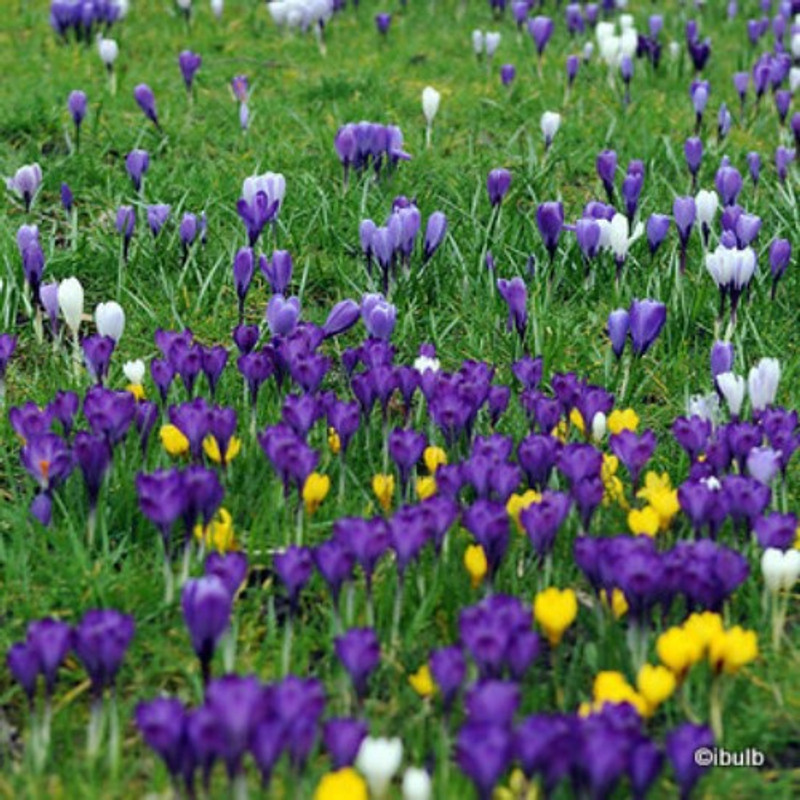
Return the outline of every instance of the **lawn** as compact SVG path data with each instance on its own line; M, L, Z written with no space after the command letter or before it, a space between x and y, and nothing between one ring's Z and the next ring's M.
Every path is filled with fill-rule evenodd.
M780 8L743 0L731 20L720 6L629 0L636 31L648 36L650 14L663 15L660 64L635 57L628 104L619 68L603 63L594 27L570 36L563 4L528 13L552 16L556 28L540 59L528 30L485 2L349 3L326 23L323 36L278 28L262 1L226 0L220 19L200 0L187 18L171 0L132 0L130 12L109 31L120 47L110 78L95 43L61 39L51 28L46 0L8 0L0 35L0 173L9 179L24 165L39 163L43 180L29 212L12 189L0 199L0 332L17 337L0 406L0 653L24 639L30 622L51 616L75 626L89 609L117 609L135 619L135 632L107 702L99 753L86 753L93 690L84 665L72 650L65 656L53 694L50 751L37 762L25 693L8 669L0 669L0 797L170 797L170 771L143 739L134 709L162 694L202 707L205 684L181 608L181 521L173 530L175 597L166 601L159 530L141 509L137 475L163 469L200 470L223 489L237 551L247 554L248 570L209 666L213 680L230 671L272 684L291 674L320 680L327 696L322 719L349 715L367 721L371 735L402 738L403 765L429 768L435 798L472 798L474 778L453 745L478 725L471 751L505 799L537 797L547 758L522 788L518 757L498 756L496 744L530 715L563 712L574 727L554 753L580 752L552 796L633 797L623 756L633 735L578 722L578 708L632 723L613 702L635 698L637 730L662 750L670 732L685 724L709 725L721 695L723 748L763 750L762 768L712 768L695 789L697 797L794 797L800 789L798 610L793 580L771 595L762 573L763 540L751 531L798 509L798 461L758 482L747 453L773 444L768 414L800 407L797 301L800 279L793 259L771 295L770 248L780 238L797 248L796 166L781 180L774 165L777 146L794 147L791 126L780 122L771 88L757 103L752 82L742 109L732 76L776 51L772 27L752 45L746 20L780 16ZM383 290L380 264L368 268L358 233L364 218L381 226L410 198L422 217L408 264L392 270L385 299L395 307L394 364L412 366L425 345L433 345L443 373L457 373L464 362L487 362L493 387L511 386L510 400L496 420L481 401L473 429L449 435L431 390L368 404L344 458L324 416L331 396L353 401L352 356L368 334L362 322L321 342L323 382L305 394L290 348L304 337L264 316L273 291L258 267L258 255L288 250L294 266L287 294L298 298L301 320L322 327L335 304ZM38 225L45 283L77 277L84 290L81 338L95 333L96 304L116 300L126 316L104 385L123 391L131 381L122 365L141 358L148 367L141 391L158 418L145 449L133 428L115 443L93 518L80 468L44 494L53 504L48 527L30 513L42 460L25 469L21 442L8 411L30 401L43 407L62 389L85 396L95 380L75 358L63 319L55 342L26 281L16 232L24 225ZM742 174L738 205L762 221L751 247L759 264L733 319L719 315L719 292L705 262L731 220L717 211L706 247L697 224L688 238L684 272L675 221L654 255L643 232L620 263L606 249L586 263L573 231L562 229L551 258L536 220L541 203L560 201L567 226L584 217L589 201L607 201L595 160L606 148L616 151L615 204L624 213L622 182L635 159L645 174L632 228L655 213L672 216L674 199L713 189L723 157ZM696 534L674 488L712 476L731 485L716 544L740 554L749 571L718 603L664 600L665 590L634 620L638 583L623 593L629 611L618 616L606 607L574 557L575 538L629 535L649 513L657 526L646 565ZM391 532L367 589L361 566L343 591L341 621L318 571L292 596L275 558L291 543L314 549L335 535L355 538L353 517L386 519L372 528ZM559 392L555 425L535 429L555 447L603 455L602 500L588 521L580 519L581 491L564 466L538 481L518 471L505 491L494 486L518 462L517 445L534 431L530 400L554 397L562 372L584 381L571 400ZM420 517L404 518L402 476L389 431L413 428L445 453L451 472L432 474L433 450L411 460L406 502L424 506L415 479L431 476L442 499L463 461L444 546L424 545L398 579L398 554ZM744 432L722 398L706 438L691 458L672 433L675 418L706 412L715 388L709 353L718 339L733 344L732 371L745 377L763 357L780 360L780 382L766 414L751 397L743 407ZM465 640L460 613L496 595L514 595L531 617L503 646L538 631L538 655L512 682L507 668L486 668ZM758 636L757 655L717 630L725 656L715 662L710 633L688 672L670 670L664 701L648 702L636 681L641 663L660 664L659 637L709 607L727 631L738 625ZM159 434L170 421L192 438L167 410L194 398L235 410L240 451L225 469L207 453L170 455ZM162 357L155 332L187 329L202 346L223 345L230 353L213 397L202 374L190 389L177 377L163 402L148 366ZM248 240L237 209L244 178L269 171L285 175L285 198L254 246L256 269L240 316L232 264ZM364 121L400 127L408 160L345 174L333 142L342 125ZM572 506L548 555L541 558L517 520L483 518L530 488L560 493ZM299 766L282 755L263 797L359 797L316 788L333 767L313 714L313 744ZM307 413L313 418L278 467L292 472L305 454L331 482L317 509L300 495L308 470L288 493L266 452L269 427ZM609 313L648 298L665 305L667 319L644 354L611 352ZM440 687L431 695L408 682L436 649L462 643L469 670L450 714ZM354 692L334 645L340 626L375 629L382 653L364 692ZM230 332L241 322L260 327L274 373L251 401ZM638 415L637 435L652 429L659 443L636 481L617 453L611 407ZM503 527L507 541L489 575L471 575L464 562L477 540L487 554L492 525ZM565 622L551 606L533 615L534 597L548 587L574 590L578 615ZM519 691L519 704L504 723L497 695L482 696L492 714L475 712L489 678ZM698 77L685 40L688 19L711 39L711 56ZM675 797L688 777L667 758L648 796ZM430 260L423 259L424 226L435 211L447 216L446 234ZM508 325L503 282L515 279L525 320L521 335ZM373 342L357 372L391 383L383 349ZM512 364L527 356L542 358L542 384L527 391ZM475 435L513 441L513 455L474 458ZM126 171L126 156L135 149L147 150L150 164L139 192ZM767 485L772 493L755 514L735 512L737 497ZM508 193L492 206L486 176L497 167L511 172ZM181 75L177 55L187 48L203 57L189 92ZM442 95L427 141L421 94L429 85ZM695 76L710 82L708 105L698 122L689 87ZM137 106L133 89L144 82L154 92L158 127ZM120 206L132 206L137 221L127 252L116 225ZM66 102L73 89L89 98L78 139ZM695 181L686 166L683 143L696 134L704 143ZM493 58L473 50L473 30L501 32ZM171 215L157 237L148 230L146 208L169 203ZM207 234L182 247L186 213L207 219ZM755 436L724 464L711 443ZM547 149L539 122L546 110L561 113L560 126ZM212 773L211 796L226 797L232 789L220 762ZM609 697L598 697L597 674L621 672ZM247 128L231 82L246 75ZM203 574L205 553L196 545L186 566L195 579ZM259 796L259 775L250 755L243 762L251 794ZM783 447L798 447L797 419L788 416ZM759 152L763 166L756 186L747 170L749 152ZM729 133L720 136L717 113L724 102L733 117ZM776 607L788 607L783 636L772 636ZM574 85L567 87L565 61L581 55ZM495 638L509 619L498 614L484 635ZM516 78L506 87L499 74L504 63L516 66ZM375 28L379 11L393 15L385 36ZM74 196L73 213L61 207L65 182ZM666 472L671 484L636 497ZM386 796L404 797L400 771ZM580 417L599 397L603 417ZM297 732L287 722L279 734L292 743ZM75 429L91 427L79 412ZM62 436L70 453L76 434Z

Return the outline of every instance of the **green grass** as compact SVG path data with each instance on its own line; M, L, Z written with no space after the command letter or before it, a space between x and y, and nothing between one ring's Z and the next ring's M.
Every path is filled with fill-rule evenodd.
M671 211L673 198L691 188L681 148L693 129L687 57L671 63L666 47L659 72L638 60L630 108L621 108L621 88L598 61L582 65L571 97L564 95L564 58L583 44L567 40L560 14L539 80L528 34L518 37L510 17L493 22L487 4L425 3L395 12L387 41L379 41L371 16L385 7L367 3L336 16L327 29L327 56L322 58L311 36L281 34L261 3L229 0L218 24L203 0L189 29L168 0L135 3L129 18L113 31L120 44L117 96L110 96L97 49L59 45L48 26L45 0L9 0L0 36L0 175L37 160L44 171L44 186L29 217L9 195L0 214L1 330L19 334L19 348L8 375L8 405L47 401L58 387L89 385L71 377L69 357L35 341L27 315L15 232L24 221L39 224L47 261L45 281L77 275L85 287L87 314L101 301L115 298L127 309L128 325L113 362L110 385L122 387L125 360L155 356L154 328L189 326L203 343L228 343L237 312L229 265L245 238L234 208L244 177L267 169L284 173L288 187L276 237L265 231L262 249L290 249L304 318L321 324L333 302L373 289L358 249L358 222L368 215L381 224L399 193L415 197L424 216L443 209L450 223L446 243L424 271L417 264L393 287L398 361L412 359L421 343L434 341L445 370L468 358L491 360L505 382L521 349L505 328L505 308L493 285L495 277L524 276L529 253L537 259L537 275L528 281L531 322L526 346L545 358L545 375L566 369L616 390L621 380L603 331L608 311L643 296L668 304L668 324L652 352L635 367L624 399L660 437L654 466L669 471L674 484L684 479L689 464L669 438L668 426L692 393L709 391L708 350L716 335L717 292L705 270L699 237L693 236L686 275L678 276L675 228L654 260L641 240L634 245L619 288L606 255L587 289L574 236L563 235L551 285L534 217L537 203L561 198L572 222L588 200L603 196L593 163L601 148L616 148L622 170L631 158L643 159L647 171L639 216ZM121 448L101 498L99 546L87 551L83 541L86 511L81 480L75 475L59 493L53 527L43 530L26 513L33 486L18 466L18 444L4 416L0 426L0 653L23 636L29 620L52 614L74 623L88 607L116 607L136 616L137 634L119 679L124 748L119 775L83 759L89 685L74 658L62 670L56 703L51 757L45 774L36 777L0 733L0 797L122 798L168 791L166 771L145 749L130 718L136 702L166 690L193 704L202 700L200 677L177 604L163 605L157 533L137 510L133 475L170 462L155 442L144 465L133 437ZM712 85L699 186L709 188L723 153L746 174L745 153L758 149L765 164L758 192L746 178L740 202L765 220L757 245L761 267L733 335L739 373L770 354L783 362L779 402L792 409L800 405L800 362L794 354L800 281L793 264L770 303L766 250L771 239L784 235L797 246L796 175L779 187L771 161L780 131L770 97L740 125L731 74L753 61L743 24L757 4L742 1L739 19L728 24L714 8L704 12L701 29L713 37L713 54L705 75ZM716 770L701 786L705 797L796 797L798 786L797 612L792 604L784 649L770 651L756 548L748 548L753 574L729 606L730 620L758 630L764 654L729 684L725 747L764 749L768 770ZM365 708L373 732L403 736L409 763L422 763L432 752L443 770L438 706L420 703L405 680L434 647L455 641L458 609L479 599L459 561L469 537L454 529L448 561L436 566L430 553L413 572L426 578L424 595L409 581L399 650L390 653L388 634L395 583L393 566L384 562L376 580L377 617L385 654ZM226 503L253 567L250 585L237 602L237 671L278 678L282 633L276 621L268 551L287 542L294 524L266 458L240 424L244 448L226 478ZM600 633L585 606L559 651L555 676L540 662L525 680L523 712L554 708L554 681L562 688L567 710L588 698L597 669L631 670L621 622ZM413 160L378 182L364 176L344 190L332 139L339 125L363 119L400 125ZM303 595L302 624L295 640L293 671L326 679L331 713L344 711L324 589L317 576ZM347 497L337 506L334 490L307 529L307 541L322 541L338 516L375 512L369 478L380 469L379 422L373 419L370 442L361 430L353 446ZM172 222L154 245L124 169L124 155L136 146L151 152L144 200L173 204ZM209 242L182 266L176 221L184 209L209 214ZM532 570L517 578L515 566L526 545L521 539L512 545L497 586L532 601L540 577ZM117 287L121 247L113 222L120 203L137 204L137 230L119 293ZM0 670L0 716L18 736L27 725L22 691ZM572 519L559 536L553 583L585 587L569 555L577 526ZM511 168L513 183L493 229L484 184L489 169ZM73 152L66 97L76 87L87 91L90 105L79 152ZM503 41L490 71L472 55L470 33L476 28L502 31ZM279 772L272 797L310 796L328 761L315 757L296 795L288 772ZM238 73L251 78L251 130L242 135L229 81ZM176 55L187 46L204 56L192 104L187 102ZM420 95L428 83L443 93L430 151L425 149ZM155 92L164 135L146 121L131 97L138 82L148 82ZM78 212L79 234L74 250L58 199L61 181L71 184ZM646 725L657 740L684 717L674 698ZM239 377L230 365L217 396L245 416ZM666 1L664 41L683 40L686 9ZM546 156L538 122L544 110L561 110L563 125ZM468 797L466 783L451 766L449 782L437 771L437 798ZM592 530L609 534L627 529L623 512L614 508L600 510ZM259 427L276 422L281 404L273 385L260 394ZM339 467L318 424L310 437L336 487ZM261 322L268 292L258 276L247 302L247 320ZM723 99L738 119L726 142L716 141L716 110ZM519 440L527 428L514 398L499 428ZM695 709L705 716L708 680L694 675ZM513 61L519 74L510 91L500 85L499 65ZM331 356L359 341L358 332L324 347ZM788 470L789 507L796 507L797 460ZM631 3L640 31L655 6ZM679 519L664 541L687 537L688 525ZM655 795L676 796L668 769ZM494 254L498 275L486 274L485 251ZM325 386L345 387L336 372Z

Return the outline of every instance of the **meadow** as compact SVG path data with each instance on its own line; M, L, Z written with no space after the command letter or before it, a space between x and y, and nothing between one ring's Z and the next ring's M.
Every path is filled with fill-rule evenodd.
M797 238L794 89L800 82L792 2L576 4L459 2L302 4L276 10L254 0L133 0L116 21L57 28L64 2L9 0L0 29L0 171L8 183L0 207L0 650L0 798L246 797L341 799L795 797L800 789L798 469ZM701 747L763 752L763 765L705 769L694 760ZM99 15L115 5L93 0Z

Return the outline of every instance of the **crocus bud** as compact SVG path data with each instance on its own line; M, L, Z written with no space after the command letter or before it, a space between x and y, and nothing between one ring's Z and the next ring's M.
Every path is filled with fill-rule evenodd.
M101 37L98 41L98 51L101 59L109 70L111 69L118 56L119 50L116 40L103 38Z
M427 123L430 127L437 113L440 103L441 96L439 92L431 86L428 86L423 89L422 96L422 103L423 113Z
M507 169L501 168L491 170L487 178L487 192L492 206L499 205L510 188L511 178L511 174Z
M734 348L731 342L716 341L711 349L710 360L712 378L716 379L718 375L725 372L729 372L733 369L734 355Z
M558 112L546 111L542 114L540 125L545 141L545 147L549 148L561 124L561 116Z
M137 360L125 362L123 366L123 373L130 384L137 385L142 385L144 378L146 369L144 361L140 359Z
M432 781L430 775L427 770L421 768L409 767L404 772L402 784L402 792L403 800L430 800L432 793Z
M618 358L620 358L624 349L629 329L629 313L624 309L617 309L610 313L608 319L608 332L614 354Z
M87 96L82 90L73 90L68 97L68 109L73 120L75 127L79 128L86 115L87 107Z
M717 375L716 380L717 386L728 406L730 413L733 417L738 417L741 411L745 395L745 382L743 377L737 375L732 372L725 372Z
M501 39L501 34L498 32L487 32L484 39L487 58L491 59L499 46Z
M776 548L767 548L762 555L761 564L762 574L768 590L773 593L777 593L782 590L790 590L800 576L800 551L791 549L784 552Z
M476 55L480 57L483 51L484 47L484 35L482 31L477 29L472 32L471 38L472 40L473 49Z
M80 325L83 312L84 294L83 288L80 282L74 277L70 277L60 283L58 287L58 303L67 326L74 335L76 335Z
M156 109L154 93L150 87L143 83L136 86L134 90L134 98L137 103L144 114L149 119L159 128L159 123Z
M748 375L748 391L753 411L762 411L774 402L781 373L779 360L775 358L762 358L750 371Z
M377 800L381 800L386 797L391 780L398 770L402 761L403 747L400 738L375 738L368 736L362 741L355 763L357 768L365 778L369 786L370 794Z
M125 314L123 309L115 300L110 302L98 304L95 311L95 321L98 333L102 336L107 336L113 339L117 344L121 337L125 326Z

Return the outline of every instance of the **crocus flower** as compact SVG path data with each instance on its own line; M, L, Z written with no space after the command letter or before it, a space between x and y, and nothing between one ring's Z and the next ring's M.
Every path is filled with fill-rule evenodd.
M169 217L171 210L171 206L164 204L148 205L146 211L147 222L154 239L157 237Z
M634 354L642 357L649 349L658 337L666 321L666 306L662 303L648 299L643 300L633 300L629 312L631 341Z
M710 728L692 723L685 723L668 733L666 740L666 753L675 773L682 800L688 800L695 785L710 765L703 765L696 757L697 753L714 747L714 737Z
M135 227L135 211L133 206L123 205L118 208L116 219L116 230L122 236L123 242L123 258L127 263L129 250Z
M149 155L146 150L139 149L135 149L126 155L126 168L135 189L138 193L141 189L143 177L149 168Z
M510 188L511 178L511 173L506 169L502 168L498 168L490 171L487 178L487 191L491 205L494 207L500 204Z
M380 661L380 645L373 628L353 628L334 640L334 645L337 656L349 674L357 696L362 699L366 694L368 678L377 667Z
M508 305L507 331L515 328L521 340L524 340L527 323L527 289L523 280L519 276L510 280L498 279L497 284L498 291Z
M178 699L164 697L137 704L135 712L136 725L145 742L164 762L171 776L176 780L184 763L185 747L186 710Z
M396 321L397 310L394 305L387 302L382 294L367 294L362 297L361 308L361 313L364 324L370 336L376 339L388 341L391 337Z
M772 276L772 283L771 296L774 301L778 282L783 275L792 258L792 250L791 243L786 239L774 239L770 245L769 252L769 259L770 269Z
M99 609L86 612L73 632L72 647L89 675L95 696L101 695L104 689L113 687L116 677L134 634L135 626L133 617L112 609Z
M387 795L390 783L393 777L399 769L402 760L403 746L399 738L386 739L367 736L362 741L355 762L355 766L366 779L369 786L371 796L378 800L383 800Z
M480 800L490 800L493 789L510 763L513 756L513 744L512 735L507 727L490 722L467 722L459 731L455 747L455 759L462 772L473 782Z
M510 86L516 75L516 67L512 64L503 64L500 69L500 75L503 86Z
M561 124L561 116L558 112L546 111L542 114L540 125L545 141L545 149L548 150Z
M392 17L390 13L381 12L375 15L374 20L378 33L385 37L388 33Z
M551 265L554 259L564 221L564 215L563 204L559 202L544 202L537 207L536 218L537 226L541 235L549 256Z
M8 179L7 184L7 190L16 192L22 200L25 206L26 212L29 212L33 201L42 183L42 171L37 162L33 164L20 167L12 178Z
M79 146L81 125L86 115L88 102L86 94L80 90L74 90L69 94L67 105L75 127L76 139L76 146Z
M193 81L196 73L202 65L202 57L199 55L189 50L184 50L179 54L178 61L179 68L186 87L187 93L191 93Z
M423 264L427 263L439 247L444 239L447 229L447 219L444 213L440 211L435 211L429 217L427 223L425 233L423 249Z
M213 575L190 580L184 585L182 596L182 605L184 620L189 630L193 648L200 661L205 685L210 677L210 666L217 643L229 625L231 612L231 595L221 579Z
M157 129L161 130L157 115L154 93L150 87L143 83L136 86L133 93L135 101L147 118L153 122Z
M551 38L554 28L554 23L552 19L545 16L539 15L528 19L528 32L534 41L540 62L547 44Z
M597 156L596 163L596 170L602 182L608 198L609 203L613 203L614 199L614 188L615 176L617 165L617 155L615 151L611 150L604 150Z
M283 250L275 250L268 261L264 255L260 256L259 263L260 270L268 282L273 293L278 294L285 294L291 281L293 266L291 254L287 251Z

